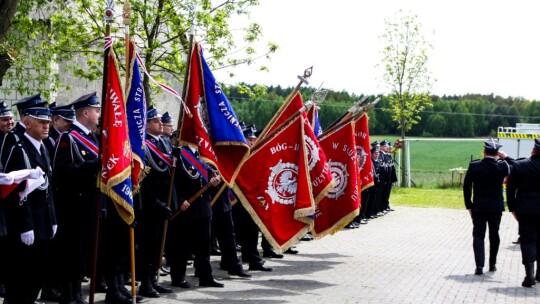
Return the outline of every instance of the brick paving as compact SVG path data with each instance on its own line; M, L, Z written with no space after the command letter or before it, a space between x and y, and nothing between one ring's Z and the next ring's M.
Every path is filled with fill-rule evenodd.
M357 229L347 229L317 241L301 242L297 247L300 252L297 256L286 254L284 259L267 259L267 265L274 268L274 272L249 272L254 276L250 279L242 279L228 276L226 272L219 269L218 257L211 257L215 276L225 284L225 288L199 288L197 278L193 277L193 268L189 266L187 280L195 286L190 289L174 288L175 292L158 299L145 299L143 303L259 303L263 304L286 303L505 303L540 303L540 285L532 288L520 287L524 274L519 247L511 242L517 238L517 223L508 212L504 213L500 228L501 244L496 272L486 272L481 276L474 275L475 264L472 248L472 222L466 210L428 208L396 207L396 211L371 221ZM103 303L104 294L96 294L96 303ZM162 282L167 285L170 279L162 276ZM486 236L486 250L489 242Z

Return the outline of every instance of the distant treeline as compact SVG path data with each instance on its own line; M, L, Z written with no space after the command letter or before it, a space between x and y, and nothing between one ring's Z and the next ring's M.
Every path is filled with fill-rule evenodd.
M494 136L498 126L514 127L516 123L540 123L540 102L512 97L507 98L491 95L469 94L461 96L432 96L433 106L420 113L421 121L408 132L408 136L443 137L469 137ZM227 94L239 119L249 124L255 124L257 129L262 129L268 122L293 89L279 86L270 86L265 88L245 84L239 87L227 87ZM327 126L363 97L343 91L339 92L329 91L324 101L320 106L319 118L323 129ZM399 134L396 123L391 120L387 96L368 96L369 101L381 97L381 101L377 104L376 108L369 112L370 122L370 133L375 134ZM315 88L300 89L305 102L314 94Z

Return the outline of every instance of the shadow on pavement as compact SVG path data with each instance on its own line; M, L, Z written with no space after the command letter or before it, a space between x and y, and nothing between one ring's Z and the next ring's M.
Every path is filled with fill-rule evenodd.
M463 275L451 275L444 277L447 279L462 283L474 283L482 281L491 282L495 282L500 283L503 281L499 280L492 280L493 274L494 273L486 272L482 275L467 274Z
M521 282L516 282L517 286L512 287L498 288L489 288L488 291L492 293L500 293L514 297L527 298L536 298L538 297L540 293L537 289L533 288L528 288L522 287L520 286Z

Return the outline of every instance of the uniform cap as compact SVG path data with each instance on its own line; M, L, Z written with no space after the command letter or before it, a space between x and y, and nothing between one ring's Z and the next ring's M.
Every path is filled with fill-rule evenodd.
M540 151L540 138L536 138L534 141L534 147L535 149Z
M502 146L498 141L492 138L491 139L484 142L484 148L486 152L496 153Z
M13 117L13 112L12 114L11 108L5 101L1 101L0 104L0 118L11 117Z
M101 105L97 96L96 92L92 92L94 93L87 94L82 96L78 98L69 105L73 105L74 110L82 109L83 108L88 107L101 108Z
M151 120L155 118L161 118L162 116L155 107L151 105L151 106L148 107L147 112L147 120Z
M54 106L54 108L52 103L50 109L52 115L56 115L68 121L74 121L75 119L75 111L73 105L70 104L61 106Z
M36 119L41 120L51 121L51 114L50 110L46 107L38 106L40 107L34 107L25 109L23 112L23 116L28 116Z
M23 113L25 109L32 107L44 107L47 103L47 101L43 100L40 95L39 93L37 94L32 96L26 97L18 101L14 104L12 105L16 106L19 113Z
M375 147L372 147L370 151L371 151L371 153L379 152L380 151L378 147L377 149L376 145Z
M370 144L372 145L370 146L375 147L380 145L378 141L375 141Z
M255 134L257 131L254 124L247 126L245 130L243 132L245 138L257 138L256 134Z
M389 144L390 143L385 140L384 140L380 142L380 146L388 146Z
M162 122L164 123L168 123L173 121L173 120L169 113L167 112L165 112L162 116Z

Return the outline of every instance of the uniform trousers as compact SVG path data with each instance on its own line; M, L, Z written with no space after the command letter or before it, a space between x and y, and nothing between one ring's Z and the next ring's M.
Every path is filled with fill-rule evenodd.
M522 260L523 264L534 262L539 258L538 253L540 250L540 214L518 213L517 216L519 224L520 245L522 254Z
M496 265L497 258L500 242L499 233L498 233L501 220L502 212L486 212L472 211L473 229L473 244L476 266L479 267L484 267L485 261L485 253L484 240L486 232L486 228L489 227L490 254L489 261L489 266Z

